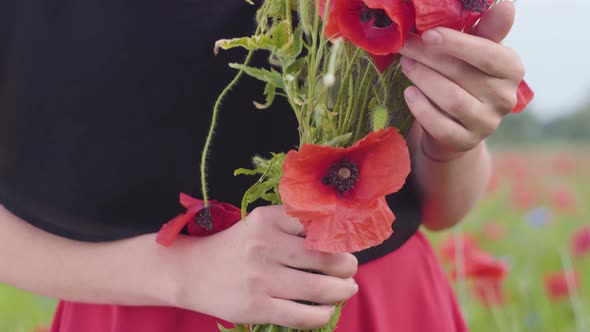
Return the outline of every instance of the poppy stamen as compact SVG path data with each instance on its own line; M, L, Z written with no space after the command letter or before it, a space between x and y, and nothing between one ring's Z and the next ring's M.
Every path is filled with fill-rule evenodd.
M488 9L488 0L460 0L463 2L463 6L465 10L473 12L482 13L487 9Z
M203 227L204 229L209 230L213 229L213 225L211 213L209 208L208 207L204 207L203 209L196 214L193 221L199 226Z
M322 181L323 184L333 186L337 190L340 195L351 190L359 178L359 171L357 165L356 165L346 158L343 159L331 166L327 171L328 175L323 178Z
M382 9L375 9L367 7L364 3L361 5L360 16L361 22L366 23L372 22L373 27L378 28L386 28L392 25L393 21L387 16L386 12Z

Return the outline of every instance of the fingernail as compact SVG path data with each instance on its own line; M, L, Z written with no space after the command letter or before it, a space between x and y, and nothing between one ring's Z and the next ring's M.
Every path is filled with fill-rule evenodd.
M424 42L434 45L442 43L442 38L443 40L441 33L435 30L428 30L422 34L422 38Z
M410 71L415 67L415 63L416 61L410 58L406 57L402 57L401 62L401 64L403 71L409 72Z
M331 308L331 310L330 315L333 315L335 313L336 307L333 305Z
M408 102L413 102L415 99L416 101L417 93L414 87L408 87L404 92L405 97Z
M357 293L359 289L359 288L358 284L355 283L353 287L353 295Z

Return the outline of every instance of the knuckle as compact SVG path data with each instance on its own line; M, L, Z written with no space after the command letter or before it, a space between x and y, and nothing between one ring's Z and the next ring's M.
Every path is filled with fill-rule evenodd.
M517 102L517 95L516 91L512 90L508 94L507 92L499 94L496 98L498 107L498 111L502 114L504 114L508 113L516 106Z
M266 279L263 274L256 271L250 271L246 272L246 281L245 281L247 292L252 295L249 297L256 298L256 294L266 293L267 284Z
M450 144L454 142L455 140L455 134L449 127L445 126L446 127L442 127L433 135L436 140L444 144Z
M266 258L271 250L270 245L262 239L255 238L251 238L245 243L244 247L246 258L250 263L256 262L260 262L261 260Z
M464 113L466 109L466 102L465 93L458 88L454 88L449 91L447 100L448 104L446 111L454 115L460 115Z

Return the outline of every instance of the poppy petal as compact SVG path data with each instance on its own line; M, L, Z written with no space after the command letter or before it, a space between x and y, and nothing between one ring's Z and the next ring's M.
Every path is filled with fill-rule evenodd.
M351 161L356 163L359 168L359 181L355 185L353 189L354 193L354 198L361 201L367 201L396 192L403 187L404 183L410 172L411 166L409 151L407 144L403 137L397 131L397 129L390 127L388 129L370 133L364 138L351 147L348 155Z
M519 85L518 87L517 94L517 103L515 107L512 112L513 113L518 113L522 111L532 100L534 97L534 93L527 83L523 80Z
M465 18L463 14L463 7L460 1L456 0L414 0L414 5L416 13L416 27L419 32L423 32L436 27L445 27L457 30L462 30L465 25Z
M279 191L287 212L291 215L302 219L306 219L306 213L310 212L314 214L318 213L329 214L335 209L338 202L337 192L333 187L324 185L322 180L330 166L335 163L344 158L346 150L342 148L336 148L325 146L306 144L298 151L293 150L288 153L283 164L283 174L279 186Z
M386 70L391 63L395 60L396 55L394 54L380 55L370 54L370 55L379 71L382 73Z
M212 220L213 228L208 230L194 222L188 223L188 234L195 236L205 236L214 234L220 232L229 228L241 220L241 210L233 205L225 203L216 203L209 206Z
M196 206L204 206L204 201L192 197L184 193L180 193L179 198L180 204L183 206L187 209L189 209Z
M379 244L389 238L392 234L393 230L391 226L395 218L384 197L373 202L356 206L341 206L331 214L320 216L319 215L311 221L304 221L307 236L305 242L306 248L310 250L316 250L324 252L357 252Z
M183 229L187 224L195 215L194 213L187 213L178 216L174 218L167 223L162 226L157 235L156 242L164 246L169 247L174 241Z
M334 14L335 10L335 5L338 0L330 0L329 5L328 15L328 19L325 28L325 38L336 38L340 35L338 25L337 16ZM324 16L326 12L325 13L325 8L326 0L322 0L318 2L318 11L321 18L325 20Z
M413 19L405 16L411 16L411 11L409 5L402 0L393 0L387 1L389 6L401 6L398 8L386 8L384 1L368 1L375 6L370 6L365 0L364 5L372 9L383 9L387 14L392 23L386 27L375 27L373 20L363 22L361 19L361 12L363 5L363 1L357 0L338 2L335 11L338 21L338 25L340 33L354 44L362 48L371 54L382 55L396 53L400 50L407 39L409 31L408 26ZM407 8L406 12L401 8ZM395 15L390 16L390 13Z

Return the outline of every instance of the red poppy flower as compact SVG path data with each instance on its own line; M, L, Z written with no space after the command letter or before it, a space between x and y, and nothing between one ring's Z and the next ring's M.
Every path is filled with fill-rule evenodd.
M472 291L475 296L483 305L488 306L501 305L505 303L506 299L505 294L503 291L503 286L501 281L493 279L482 278L474 281L472 285Z
M163 225L158 234L156 241L165 246L170 246L188 223L188 234L196 236L204 236L213 234L229 228L237 222L241 220L241 210L235 206L225 203L219 203L215 201L210 201L211 205L205 209L204 201L191 197L181 192L180 197L180 203L188 210L183 214L179 215L167 223Z
M576 231L573 235L570 242L572 254L576 257L580 257L585 255L590 252L590 226L584 226Z
M569 189L561 188L563 189L554 190L551 194L551 202L553 207L559 210L564 211L573 211L576 207L576 200L574 195Z
M465 256L464 264L462 273L464 278L471 279L487 279L500 281L507 275L508 268L506 263L483 251L479 250L474 250ZM456 266L452 272L452 278L459 278L458 266Z
M580 275L575 271L563 271L556 273L550 274L545 277L545 288L548 295L552 300L557 300L569 297L570 293L580 288Z
M384 71L391 62L407 40L410 31L414 25L414 10L411 2L407 0L331 0L328 12L328 20L325 31L326 38L342 37L365 50L373 57L380 71ZM324 17L326 0L320 0L319 5L320 16Z
M393 233L391 225L395 218L385 199L385 195L396 192L403 186L410 171L410 160L408 148L405 141L394 127L376 132L372 132L349 148L338 148L309 144L303 145L299 151L289 151L283 165L283 176L279 185L280 194L286 211L304 224L306 231L306 248L327 252L356 252L381 243Z
M527 83L523 80L519 85L517 91L517 103L515 107L512 112L513 113L518 113L522 111L532 100L534 97L534 93Z
M457 235L453 234L444 238L441 242L439 247L441 257L443 261L450 262L455 262L458 257L466 257L473 251L479 250L479 246L476 241L471 235L467 234L461 234Z
M515 182L511 187L511 200L518 208L526 210L526 209L530 209L536 205L539 201L538 196L534 190L527 184L523 182Z
M494 1L492 0L412 0L416 11L416 27L419 32L423 32L436 27L446 27L452 29L461 31L466 30L470 30L479 18L481 18Z

